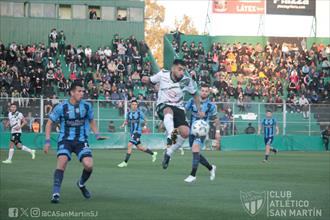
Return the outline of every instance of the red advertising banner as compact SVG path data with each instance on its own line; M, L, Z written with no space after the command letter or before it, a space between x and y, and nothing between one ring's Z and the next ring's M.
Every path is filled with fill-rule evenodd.
M213 6L212 4L213 13L221 13L225 14L226 13L247 14L264 14L265 12L265 0L213 0Z

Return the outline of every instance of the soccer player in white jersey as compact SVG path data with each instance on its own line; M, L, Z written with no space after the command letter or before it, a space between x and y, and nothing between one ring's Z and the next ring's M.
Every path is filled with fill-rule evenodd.
M17 112L17 107L13 102L10 106L10 111L8 115L10 128L11 128L11 136L10 143L9 152L7 160L1 162L7 164L11 164L12 162L12 158L14 154L14 146L15 146L19 149L27 152L31 154L32 155L32 159L35 159L35 150L32 150L22 144L20 139L22 131L22 127L24 127L27 123L22 113L18 111Z
M189 127L186 118L184 103L184 93L187 92L193 95L196 106L200 117L204 117L205 113L201 112L200 107L200 99L196 82L192 80L189 74L186 73L186 67L184 62L179 59L175 59L172 66L171 71L163 70L150 77L144 76L141 81L146 84L150 83L155 84L159 83L159 87L157 105L156 110L158 115L163 122L165 128L167 133L167 145L168 147L164 155L164 159L162 164L164 169L167 168L172 154L175 150L181 147L189 135Z

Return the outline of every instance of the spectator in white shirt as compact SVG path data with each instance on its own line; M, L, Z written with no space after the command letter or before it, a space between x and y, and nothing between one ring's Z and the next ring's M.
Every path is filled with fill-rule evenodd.
M112 51L110 50L108 46L107 46L104 51L105 56L108 58L110 58L112 54Z
M306 120L308 118L309 112L309 102L305 97L303 94L299 100L299 105L303 114L303 116Z

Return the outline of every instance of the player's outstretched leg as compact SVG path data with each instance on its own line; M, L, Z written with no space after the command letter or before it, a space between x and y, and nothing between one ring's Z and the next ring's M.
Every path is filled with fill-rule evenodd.
M85 198L89 199L91 196L90 192L88 191L85 185L85 184L90 177L92 173L93 169L93 161L92 157L84 157L82 160L83 165L84 167L80 180L77 181L77 185L80 190L81 190L82 194Z

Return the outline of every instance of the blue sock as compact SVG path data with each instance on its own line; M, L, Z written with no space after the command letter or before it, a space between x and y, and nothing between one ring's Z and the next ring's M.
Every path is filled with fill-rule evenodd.
M56 169L54 173L53 191L53 195L55 193L60 193L61 184L63 179L64 173L64 171L59 169Z
M265 156L265 160L268 160L269 155L266 154Z
M199 152L193 152L192 168L191 174L189 175L196 176L196 174L198 166L200 160L200 156Z
M89 178L92 172L92 170L90 171L88 171L84 169L82 173L82 175L80 179L80 185L84 185L85 183Z

